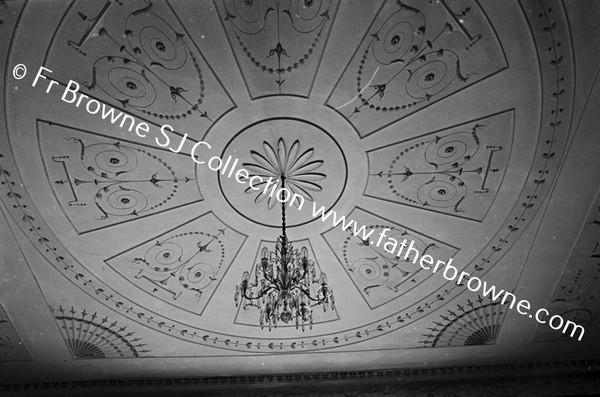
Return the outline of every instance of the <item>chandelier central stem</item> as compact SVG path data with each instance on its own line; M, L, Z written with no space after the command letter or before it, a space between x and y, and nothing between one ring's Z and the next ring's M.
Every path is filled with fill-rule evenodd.
M286 210L285 201L283 201L283 197L282 198L282 204L281 202L282 210L282 238L283 236L286 240L287 239L286 230ZM281 175L281 191L282 196L283 196L283 192L285 188L285 176Z
M287 245L286 222L286 207L285 202L281 196L282 201L281 205L282 209L282 233L281 237L282 241L282 251L281 249L283 271L282 276L282 283L285 287L287 283L286 279L288 272L288 258ZM285 186L285 176L281 174L281 194L283 197Z

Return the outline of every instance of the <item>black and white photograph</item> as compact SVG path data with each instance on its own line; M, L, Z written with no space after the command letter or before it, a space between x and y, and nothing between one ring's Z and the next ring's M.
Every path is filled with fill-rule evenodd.
M347 397L420 396L441 397L600 396L600 0L0 0L0 396L204 396Z

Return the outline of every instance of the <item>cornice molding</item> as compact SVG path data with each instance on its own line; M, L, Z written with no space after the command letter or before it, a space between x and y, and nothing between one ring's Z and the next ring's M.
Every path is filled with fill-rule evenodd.
M78 390L83 391L137 389L166 389L181 388L199 390L206 388L213 389L229 389L243 386L255 390L267 388L273 391L280 387L321 387L336 386L337 391L346 386L357 392L369 389L403 389L407 387L413 388L426 381L429 387L439 388L447 382L460 382L461 387L468 386L477 388L483 384L488 388L498 384L509 384L520 387L529 381L546 386L574 382L581 386L589 384L590 391L599 390L600 384L600 358L594 359L537 362L424 368L410 368L312 373L230 376L103 379L6 384L0 385L0 391L8 392L25 391L44 391ZM353 383L361 382L359 386Z

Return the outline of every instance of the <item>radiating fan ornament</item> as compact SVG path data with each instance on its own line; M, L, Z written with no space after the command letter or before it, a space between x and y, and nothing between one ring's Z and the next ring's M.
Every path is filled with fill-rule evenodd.
M75 358L82 359L114 358L139 357L150 350L139 350L146 344L138 343L142 338L129 339L135 332L129 332L125 333L126 327L118 327L116 321L110 322L106 316L97 322L98 316L95 312L91 315L84 310L80 314L72 308L68 311L59 306L55 318L58 324L69 349Z
M428 328L431 332L425 335L428 339L420 342L426 346L433 347L462 346L485 345L493 345L499 335L502 323L508 309L498 302L484 304L484 299L480 298L475 302L468 300L467 306L457 305L458 309L455 311L448 310L449 315L442 315L441 318L444 322L434 321L435 328Z
M283 138L279 138L276 148L267 142L263 141L263 153L252 150L251 155L254 161L242 164L249 171L251 176L259 176L265 179L270 177L277 178L285 177L287 189L291 191L292 195L297 195L313 202L313 193L322 191L321 181L326 178L325 173L315 171L323 166L324 160L312 160L314 148L309 148L300 153L300 141L295 140L289 150ZM263 181L255 184L253 188L249 187L245 190L245 194L256 194L255 204L266 200L269 210L275 207L278 201L276 197L261 193L261 189L267 182ZM298 205L295 200L291 205Z

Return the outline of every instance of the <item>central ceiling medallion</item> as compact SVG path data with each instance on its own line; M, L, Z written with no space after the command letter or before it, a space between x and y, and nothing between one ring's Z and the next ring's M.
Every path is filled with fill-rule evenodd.
M244 128L231 139L224 148L222 156L230 156L238 158L251 175L260 176L264 182L254 185L255 189L242 186L233 179L219 176L219 183L223 196L233 209L248 220L261 225L276 228L281 227L274 212L279 208L277 196L269 186L264 186L270 178L274 181L284 176L287 190L296 200L289 203L291 209L287 215L287 227L293 227L305 224L315 219L312 215L312 203L329 210L336 204L346 187L348 167L345 156L339 144L325 129L314 123L300 118L284 117L275 117L256 122ZM298 204L301 197L306 203L303 208Z
M299 140L295 140L289 150L283 138L279 138L275 148L267 141L263 141L263 152L251 150L252 162L242 164L249 171L251 176L257 176L263 178L262 182L255 184L254 188L250 187L246 188L245 193L255 195L254 203L266 201L268 209L273 209L279 200L271 194L264 194L262 187L268 183L263 180L269 178L276 179L285 178L287 188L293 197L299 197L288 204L300 208L301 204L299 198L313 201L313 193L322 191L322 181L326 178L325 174L317 171L323 166L324 161L312 159L315 149L311 148L304 150L301 154Z

